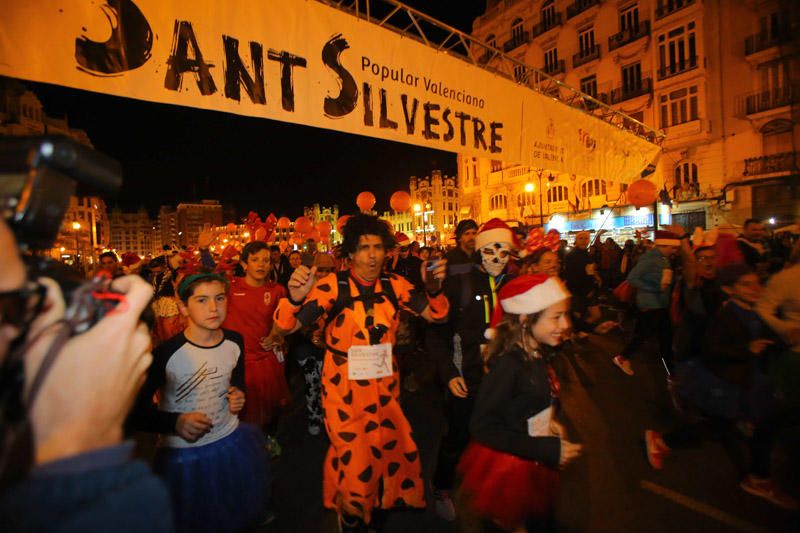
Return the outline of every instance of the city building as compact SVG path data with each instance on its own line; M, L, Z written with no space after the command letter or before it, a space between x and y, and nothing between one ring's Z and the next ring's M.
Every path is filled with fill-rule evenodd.
M133 213L127 213L118 208L113 208L109 216L110 236L109 247L120 256L124 253L132 252L142 257L156 257L162 253L161 233L156 220L151 218L143 207Z
M440 170L433 170L430 176L419 178L412 176L409 181L409 191L412 199L413 233L410 237L426 244L431 245L447 244L449 239L453 236L459 217L460 193L455 177L443 176Z
M157 226L160 232L162 247L166 245L173 246L173 245L177 246L179 242L177 209L171 206L161 206L158 215L158 222Z
M176 216L177 242L180 246L196 246L198 241L199 233L204 227L215 226L221 226L223 221L223 208L219 201L215 200L203 200L199 203L179 203L175 211ZM167 212L165 217L170 223L171 213Z
M473 36L644 123L667 133L660 158L650 179L667 191L672 207L659 207L661 223L672 221L688 228L742 223L746 218L774 219L777 224L793 222L800 213L800 180L798 176L798 58L790 43L789 23L797 17L787 2L747 0L488 0L486 12L473 22ZM564 175L502 162L460 155L458 159L462 196L461 218L471 217L484 221L492 217L521 220L529 224L551 223L563 231L606 228L626 234L638 227L652 227L652 209L628 207L625 193L630 181L619 176L586 176ZM523 83L526 73L524 67L509 73Z
M405 233L408 237L413 239L415 235L414 226L414 215L413 211L405 212L399 212L392 210L384 211L381 218L390 222L394 231Z
M64 217L57 237L52 248L47 253L52 257L80 267L87 271L93 270L99 254L109 247L110 229L106 205L102 198L87 196L71 196L68 209Z

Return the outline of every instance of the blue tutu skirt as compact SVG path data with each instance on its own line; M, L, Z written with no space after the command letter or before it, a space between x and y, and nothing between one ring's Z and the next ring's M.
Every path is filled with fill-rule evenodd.
M258 429L251 425L241 424L236 430L225 438L203 446L186 448L162 448L156 453L154 471L166 481L170 491L176 528L176 532L231 532L253 525L263 516L268 506L271 479L270 460L265 448L265 439Z

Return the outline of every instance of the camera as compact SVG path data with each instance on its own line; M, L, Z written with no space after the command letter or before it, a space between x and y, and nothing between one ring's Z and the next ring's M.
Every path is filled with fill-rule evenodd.
M72 196L80 185L83 190L106 195L117 195L122 183L122 173L120 164L106 155L61 136L40 136L36 137L13 137L0 140L0 214L8 223L22 252L30 281L46 276L59 283L65 300L76 325L74 332L79 333L86 330L116 305L117 300L110 298L89 298L86 294L98 295L108 291L107 281L101 280L86 281L81 275L65 265L36 253L52 246L58 234ZM74 299L79 292L82 296Z

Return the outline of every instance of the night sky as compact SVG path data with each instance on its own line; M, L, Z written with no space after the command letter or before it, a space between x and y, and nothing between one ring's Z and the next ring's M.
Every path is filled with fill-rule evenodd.
M299 216L303 206L317 202L326 205L337 203L345 214L355 210L355 196L362 190L372 190L378 199L376 210L387 210L390 193L401 188L407 189L409 175L425 176L436 168L449 175L456 174L456 154L410 145L256 118L139 101L30 82L25 82L40 98L48 115L56 117L68 116L71 127L85 129L96 148L122 162L125 178L122 193L108 203L130 211L144 205L154 215L160 205L210 198L235 206L241 217L252 209L263 215L273 211L278 215ZM458 3L458 12L450 12L451 3L411 0L406 3L465 32L470 33L472 21L484 11L485 0L467 0Z

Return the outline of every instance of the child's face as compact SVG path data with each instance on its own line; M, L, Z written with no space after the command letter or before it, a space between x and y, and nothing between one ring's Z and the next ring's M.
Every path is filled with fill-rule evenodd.
M751 273L742 276L731 286L722 288L726 293L733 298L744 302L751 305L755 304L761 296L761 284L757 274Z
M221 282L217 280L201 283L194 288L194 293L189 298L187 303L180 306L182 313L194 324L204 329L213 330L220 328L225 319L227 312L227 305L226 286Z
M242 266L245 272L246 277L256 282L261 282L265 281L270 271L271 266L270 259L270 252L265 249L249 255L246 263L242 262Z
M567 334L571 326L569 318L569 300L567 299L548 307L539 317L537 321L532 327L532 332L535 339L538 343L546 344L552 346L557 346L561 344L565 335Z

